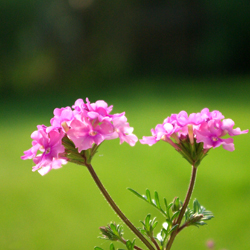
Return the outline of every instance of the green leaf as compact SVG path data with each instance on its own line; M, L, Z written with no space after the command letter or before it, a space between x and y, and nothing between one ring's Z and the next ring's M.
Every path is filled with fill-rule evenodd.
M143 197L145 196L143 196L134 190L130 188L126 188L140 198L144 200L147 200Z
M139 230L142 234L146 236L147 234L145 230L141 228L139 228ZM141 220L140 222L142 222Z
M110 250L115 250L115 248L113 244L114 243L111 243L110 248Z
M149 214L148 214L145 219L145 224L148 225L149 225L149 223L151 215Z
M203 221L209 220L214 217L212 212L205 209L205 207L201 206L197 199L196 198L193 202L193 209L187 208L187 210L185 212L185 222L186 226L190 226L193 225L198 227L207 224Z
M161 231L166 235L168 235L168 230L167 230L164 228L163 227Z
M117 231L116 226L112 223L111 222L110 227L112 230L113 231Z
M196 198L193 202L193 209L194 213L198 212L198 211L200 207L200 205L197 199Z
M102 227L99 228L102 234L102 239L114 241L121 241L122 236L123 234L123 230L121 225L116 225L115 223L111 223L106 226Z
M176 212L175 212L171 218L171 222L172 221L176 218L177 218L180 212L180 210Z
M158 222L157 223L156 218L151 219L150 220L151 216L152 215L148 214L145 219L143 223L143 221L139 221L142 223L143 226L144 227L139 229L141 232L143 234L149 237L149 238L153 237L154 233L153 232Z
M166 198L164 198L164 202L166 209L167 212L168 210L168 206Z
M149 190L147 189L146 188L146 193L147 201L151 204L152 204L151 195Z
M94 247L94 250L104 250L102 248L98 247Z
M144 228L146 228L146 224L142 221L139 221L143 224Z
M146 195L141 195L137 192L134 190L130 188L127 189L129 190L133 193L138 197L142 199L153 206L158 210L166 217L168 218L169 216L160 206L160 204L158 194L159 193L155 192L155 200L153 199L151 199L151 195L149 190L147 188L146 193Z
M168 210L172 207L173 203L172 201L167 207Z
M160 210L161 208L159 198L157 191L155 191L155 199L156 205Z
M176 228L177 230L178 225L179 224L177 224L173 226L169 232L169 234L172 233Z
M134 242L132 242L128 240L126 243L126 246L128 250L134 250L135 240L132 241Z
M157 218L154 218L152 226L152 227L154 230L157 225L158 223L155 219Z

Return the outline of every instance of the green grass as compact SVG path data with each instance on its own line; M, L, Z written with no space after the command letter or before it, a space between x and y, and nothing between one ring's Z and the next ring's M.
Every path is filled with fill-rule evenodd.
M0 217L0 249L43 250L92 249L97 245L107 249L110 243L96 238L99 234L99 228L114 220L120 224L120 220L111 210L95 185L86 169L80 166L69 164L42 177L36 172L31 171L32 161L20 161L20 155L31 146L30 133L36 129L37 124L48 125L54 108L72 105L75 99L88 96L92 102L98 99L103 99L114 106L114 112L125 111L131 126L135 127L135 134L140 138L144 135L150 135L150 129L169 115L185 109L188 113L197 112L206 107L219 110L228 118L232 118L241 129L248 129L250 123L249 78L233 79L198 80L164 79L136 80L129 88L124 81L124 89L112 87L112 91L94 92L82 91L83 95L68 93L63 100L61 95L56 98L40 96L27 99L11 100L0 107L2 115L1 122L1 132ZM205 242L212 238L216 243L216 249L250 249L250 217L249 206L250 202L249 134L235 137L235 152L229 152L219 148L212 150L199 167L197 179L192 199L197 198L201 204L214 213L215 218L208 222L208 225L200 228L192 227L186 229L176 238L172 249L198 250L205 249ZM184 200L192 167L169 145L162 142L151 147L137 143L133 148L124 144L120 146L118 140L104 142L93 160L93 165L103 183L119 206L136 226L140 226L139 220L143 220L149 212L163 222L161 215L126 189L130 187L143 194L148 187L151 191L157 190L161 198L166 197L169 202L176 196ZM134 238L124 224L125 238ZM158 85L157 81L163 83L167 86Z

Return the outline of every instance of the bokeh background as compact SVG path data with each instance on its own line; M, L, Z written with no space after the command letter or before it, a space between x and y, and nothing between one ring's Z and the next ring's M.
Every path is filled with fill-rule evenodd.
M20 157L31 145L30 133L36 129L37 124L49 125L55 107L73 106L75 99L88 97L92 103L100 99L114 105L114 112L126 111L126 115L137 136L150 135L150 129L172 113L185 110L189 113L197 112L206 107L219 110L228 118L232 118L241 129L250 128L250 103L249 99L250 83L250 30L249 0L207 1L189 0L166 1L132 0L123 1L79 0L0 0L0 134L1 138L0 161L0 249L41 250L93 249L97 245L109 250L109 243L98 239L99 228L112 221L121 222L104 200L85 168L70 164L43 177L31 171L32 161L21 161ZM250 202L249 133L235 138L235 152L229 152L219 148L212 150L199 167L197 180L192 198L196 198L209 210L213 211L215 216L206 226L199 228L188 228L179 235L173 245L173 250L182 249L205 250L207 240L214 240L217 250L250 249ZM192 168L170 146L162 142L151 147L139 144L132 148L115 140L105 142L93 160L93 166L111 195L120 207L136 226L140 226L139 220L143 220L149 212L158 218L160 223L164 221L160 214L125 189L130 187L143 194L148 187L152 192L157 189L161 198L166 197L169 202L176 196L184 200ZM134 238L125 225L125 238Z

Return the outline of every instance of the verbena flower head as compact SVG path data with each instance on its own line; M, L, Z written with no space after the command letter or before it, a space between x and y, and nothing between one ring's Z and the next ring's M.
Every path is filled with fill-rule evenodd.
M54 111L54 117L50 120L51 126L47 127L44 125L38 125L37 130L32 133L31 138L33 139L31 148L23 153L25 155L20 158L24 160L32 158L36 165L33 167L33 171L37 170L42 175L46 174L52 169L56 169L67 163L68 161L83 165L90 163L92 158L100 144L105 140L120 138L120 144L126 141L129 145L134 146L138 139L133 133L132 135L133 129L129 124L125 116L125 112L118 114L109 114L112 110L113 106L108 106L106 102L102 101L98 101L95 103L91 103L87 97L86 99L86 103L81 99L76 100L75 104L72 106L73 110L69 107L59 109L58 107ZM41 154L37 152L41 150Z
M152 145L161 140L168 142L179 152L193 165L197 167L206 154L211 148L215 148L221 145L225 149L229 151L234 151L234 145L232 136L248 133L248 130L241 131L240 128L233 129L234 123L232 119L224 119L224 116L217 110L210 112L208 108L204 108L200 113L193 113L189 115L184 111L182 111L178 114L173 114L165 119L162 124L156 125L155 129L151 129L152 136L147 137L145 136L139 141L144 144Z

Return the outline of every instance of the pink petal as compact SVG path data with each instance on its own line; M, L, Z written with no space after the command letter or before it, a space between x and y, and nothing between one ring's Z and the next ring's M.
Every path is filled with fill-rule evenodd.
M149 144L147 145L151 146L157 142L155 137L153 136L148 136L150 137L142 136L144 137L140 140L139 140L141 144Z

